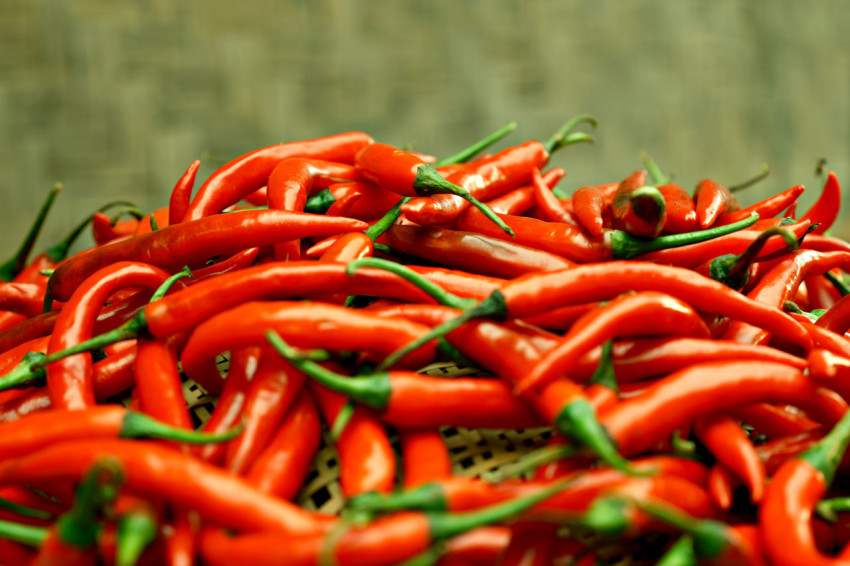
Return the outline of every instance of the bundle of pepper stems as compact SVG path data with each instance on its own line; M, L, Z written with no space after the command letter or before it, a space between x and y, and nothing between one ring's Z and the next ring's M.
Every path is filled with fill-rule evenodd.
M52 190L20 252L0 268L0 563L5 564L207 564L468 565L648 563L671 564L850 564L850 499L843 497L850 435L850 301L842 270L850 264L850 244L825 233L837 217L841 191L834 173L823 174L821 193L808 211L796 211L800 185L745 207L746 195L707 177L690 190L665 177L649 157L637 171L578 188L555 187L566 172L546 165L554 150L594 139L579 126L596 127L594 118L581 114L544 142L530 141L488 154L488 147L515 128L513 123L445 160L375 142L368 134L352 132L261 148L228 162L194 190L197 160L177 182L167 206L149 213L117 200L84 220L66 240L29 259L34 240L59 187ZM501 430L543 429L546 443L485 478L459 474L441 433L448 427ZM324 436L333 444L344 503L339 513L321 513L296 504ZM198 431L182 387L192 381L217 400L209 418ZM475 372L446 378L420 371L437 360ZM97 245L69 256L73 238L90 229ZM216 364L222 353L230 360L226 370Z

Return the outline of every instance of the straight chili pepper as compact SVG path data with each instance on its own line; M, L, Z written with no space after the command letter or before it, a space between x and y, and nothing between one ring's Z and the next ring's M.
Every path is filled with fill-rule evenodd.
M398 431L401 446L403 477L403 485L409 488L433 481L444 479L452 475L452 464L450 454L442 436L437 428L405 428Z
M296 142L289 142L273 145L250 152L238 157L219 168L204 182L191 202L182 221L190 221L218 213L264 185L275 166L285 159L292 157L305 157L345 163L351 163L355 155L360 149L373 141L371 137L361 132L349 132L325 137Z
M296 398L290 410L268 444L246 470L245 477L249 484L256 486L259 490L283 499L293 500L301 490L321 442L321 422L316 404L309 392L302 390Z
M774 563L780 566L794 564L809 564L813 565L842 564L844 560L824 555L816 546L809 520L815 507L833 481L838 466L850 440L850 413L847 413L825 437L803 453L782 465L772 477L759 510L759 525L767 554Z
M23 315L28 318L40 314L42 310L44 287L33 283L0 282L0 310L12 312Z
M363 222L349 219L275 210L250 210L224 215L220 215L167 227L77 255L59 265L49 280L49 291L56 300L67 301L76 287L94 271L117 261L139 261L160 267L178 269L220 254L233 254L248 248L272 244L298 237L319 236L365 229Z
M430 196L441 193L455 194L468 201L481 211L487 218L513 237L513 231L487 207L470 194L468 190L444 179L431 164L425 162L415 155L386 144L374 143L363 148L356 156L355 163L363 177L403 196Z
M746 207L734 212L730 212L721 216L716 220L715 225L724 225L738 221L753 213L757 213L762 218L770 218L779 214L799 198L805 189L802 185L796 185L753 205Z

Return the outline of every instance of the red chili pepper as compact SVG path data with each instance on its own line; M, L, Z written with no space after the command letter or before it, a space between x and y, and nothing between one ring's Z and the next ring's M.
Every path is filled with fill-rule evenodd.
M23 315L28 318L36 315L42 313L44 287L31 283L0 282L0 310L5 311L9 311Z
M850 300L848 295L840 299L821 316L817 320L816 324L821 327L841 335L845 334L850 328Z
M645 173L642 169L634 172L620 183L612 199L612 224L614 228L635 236L653 237L658 235L663 228L666 220L666 205L663 195L654 187L645 185Z
M611 203L620 184L620 182L607 184L584 186L575 191L572 196L574 216L578 221L592 236L601 237L605 228L611 228Z
M758 504L761 500L766 479L766 473L763 465L749 438L737 421L727 414L718 413L701 417L694 421L694 432L696 436L718 460L743 479L749 490L751 503Z
M339 461L341 489L346 497L369 492L386 493L392 490L396 477L396 457L382 419L365 407L357 406L342 432L333 441ZM346 404L348 398L311 381L309 388L328 427L332 427L338 419Z
M770 438L780 438L794 435L819 428L821 425L805 416L798 410L791 410L787 407L766 403L758 403L753 405L733 409L729 412L739 420L752 426L757 434L762 434Z
M838 465L850 441L850 413L847 413L825 437L803 453L782 465L772 477L759 510L759 524L767 555L776 565L807 564L815 565L838 564L843 562L824 554L817 548L808 518L832 482Z
M246 471L245 477L249 484L256 486L259 490L273 495L279 498L293 500L301 490L321 442L321 423L317 407L312 397L306 390L302 390L295 399L290 410L264 450L260 453Z
M466 271L499 277L510 278L537 271L550 271L567 268L576 264L560 256L532 248L475 233L411 225L395 225L388 232L388 241L391 247L403 253Z
M817 310L826 311L830 309L844 296L829 279L829 275L834 274L828 271L827 274L814 276L807 278L804 282L807 293L809 310L813 311Z
M191 335L181 354L182 371L211 393L219 392L223 383L214 364L215 355L235 348L265 343L265 333L269 330L276 330L297 347L308 348L317 347L339 351L366 351L379 360L426 332L427 327L405 321L384 319L373 314L328 304L289 302L259 302L244 304L221 313L198 325ZM430 362L434 354L434 345L429 345L408 356L402 364L419 368ZM328 336L333 336L333 344L328 343Z
M441 176L432 164L428 164L415 155L386 144L374 143L363 148L356 156L355 163L364 178L403 196L430 196L442 193L454 194L469 202L478 209L489 219L509 235L513 236L512 230L488 208L464 188L448 181Z
M237 438L229 442L224 463L224 467L233 473L243 475L258 455L266 446L302 387L304 380L304 375L267 348L260 360L259 366L248 387L241 412L243 430Z
M577 223L571 211L564 204L551 190L543 178L539 169L535 167L532 172L532 186L538 211L543 217L543 219L553 222Z
M330 198L340 201L359 194L358 198L352 200L346 211L346 216L365 221L373 221L384 215L399 199L398 193L386 189L374 183L366 181L334 183L328 187Z
M696 203L696 209L699 225L704 229L714 225L717 219L727 213L737 212L741 207L734 195L724 186L711 179L703 179L696 184L693 199Z
M91 225L92 229L92 236L95 242L98 246L102 246L114 241L121 240L134 235L140 224L140 219L142 215L140 212L134 212L135 219L127 220L119 220L116 218L111 218L103 212L97 212L92 217Z
M351 163L356 153L363 147L373 142L372 138L365 133L357 132L349 132L316 139L278 144L256 150L243 155L222 166L211 175L198 190L182 221L195 220L218 213L247 195L265 185L275 166L285 159L293 157L304 157L344 163Z
M844 411L834 398L827 398L820 394L814 384L799 369L781 364L747 361L697 363L650 384L642 394L622 401L599 415L600 423L606 428L624 456L639 454L670 435L682 424L698 416L754 403L767 402L792 403L806 410L811 409L817 418L836 423Z
M820 196L816 202L802 215L801 220L810 220L813 225L817 225L813 232L816 234L822 234L831 227L837 218L840 209L841 197L841 189L835 172L829 172Z
M700 229L694 201L683 187L674 183L666 183L656 187L663 197L665 202L666 216L663 231L669 233L682 233L695 231Z
M49 281L49 291L56 300L68 300L76 287L93 272L117 261L139 261L160 267L178 269L220 254L233 254L252 247L262 246L299 237L318 236L348 231L362 230L366 227L363 223L348 219L274 210L249 210L210 217L191 222L184 222L83 253L67 260L57 267Z
M787 208L792 203L798 199L805 189L802 185L797 185L748 207L722 215L716 220L715 225L719 226L735 222L747 217L751 214L755 212L762 218L770 218L779 214Z
M500 558L499 566L551 566L557 538L557 525L537 522L518 522L511 526L512 534L510 543Z
M649 291L619 296L596 311L591 311L578 320L574 326L564 337L563 341L544 355L523 380L517 384L516 391L520 393L545 385L566 372L590 349L614 338L647 334L660 335L670 333L701 338L709 338L709 331L702 319L691 307L670 295ZM647 320L653 320L651 327L646 325Z
M108 458L119 462L124 478L124 487L146 497L161 499L171 504L197 511L203 520L209 520L221 525L249 531L270 530L280 535L304 535L326 532L334 518L308 512L290 503L262 493L242 479L180 452L154 443L134 440L98 440L87 439L52 444L22 457L0 461L0 485L48 478L52 481L77 481L93 463Z
M169 211L168 207L161 207L142 217L133 235L136 236L158 230L158 229L169 225Z
M191 163L186 171L178 180L170 195L168 218L168 226L182 222L190 206L193 188L198 170L201 164L200 160L196 160Z
M408 488L443 479L452 476L452 464L449 451L441 434L436 428L407 428L398 431L401 446L403 477L403 486Z

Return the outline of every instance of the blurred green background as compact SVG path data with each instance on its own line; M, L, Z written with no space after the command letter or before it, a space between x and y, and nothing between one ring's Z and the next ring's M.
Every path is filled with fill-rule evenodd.
M204 160L197 184L223 162L264 145L357 129L369 132L378 140L444 156L513 119L520 127L502 145L547 137L572 115L590 112L600 120L596 144L565 148L551 162L569 171L559 187L568 193L584 184L619 180L640 165L639 152L644 150L688 189L705 176L730 185L754 175L765 161L773 168L769 179L739 195L744 205L799 183L808 186L800 210L814 201L820 188L813 170L820 157L846 182L850 170L850 63L850 4L838 1L704 2L634 1L630 2L466 0L428 2L319 0L233 1L215 0L1 0L0 5L0 249L15 249L48 188L57 180L65 185L37 249L64 235L80 219L110 199L130 199L146 210L166 205L173 184L193 159ZM850 238L847 213L833 233Z

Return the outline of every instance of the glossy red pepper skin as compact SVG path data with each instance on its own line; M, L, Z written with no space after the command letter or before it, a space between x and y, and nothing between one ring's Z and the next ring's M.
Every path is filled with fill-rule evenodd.
M579 266L566 270L528 275L507 282L500 289L508 306L508 318L523 318L569 304L579 304L609 299L628 291L652 290L672 295L700 311L711 312L770 329L773 333L801 346L806 350L811 349L811 339L802 324L775 308L747 298L722 284L686 269L637 261L611 261L606 263Z
M470 272L505 278L511 278L538 271L550 271L572 267L574 263L560 256L512 242L486 236L477 233L411 225L395 225L387 233L390 246L403 253L444 265Z
M245 196L265 185L275 166L285 159L293 157L305 157L345 163L351 163L356 153L364 146L372 143L372 138L363 132L349 132L316 139L278 144L259 149L242 155L222 166L204 182L193 199L183 219L184 222L216 214L236 203Z
M577 224L577 221L572 213L572 203L568 201L565 205L551 190L547 185L539 170L536 167L533 171L532 186L538 212L544 220L555 222L561 222L573 224Z
M715 224L716 220L724 214L738 211L741 207L734 195L724 186L711 179L703 179L696 184L693 199L696 204L696 210L699 224L701 228L705 229Z
M358 195L356 199L352 200L346 211L346 216L369 222L379 219L390 209L395 205L399 198L398 193L391 191L371 182L365 181L350 181L348 182L335 183L328 186L329 191L337 201Z
M477 199L485 201L495 198L511 189L532 183L532 168L543 169L549 158L549 154L541 142L530 141L519 145L507 148L491 156L481 158L467 164L458 171L446 176L447 180L464 188ZM469 206L469 202L454 195L439 195L429 199L415 199L401 207L404 213L414 223L429 226L451 224Z
M683 302L669 295L651 291L644 291L617 297L596 310L590 311L579 319L559 344L543 355L540 360L517 386L519 392L542 386L567 373L583 354L610 339L647 334L660 335L671 333L700 338L708 338L710 333L699 314ZM652 326L647 326L646 320L653 320Z
M666 218L666 208L658 206L654 199L643 197L636 197L636 191L646 186L646 172L639 169L620 182L611 202L612 216L612 226L616 229L622 230L631 235L653 237L659 234L663 228Z
M146 497L160 498L178 506L197 511L204 520L246 531L273 530L280 534L303 535L324 533L334 518L308 512L292 504L260 492L242 479L180 452L151 442L119 440L94 440L88 439L54 444L19 458L4 460L0 465L0 485L46 479L53 481L76 481L97 461L107 457L113 458L120 464L125 478L124 487Z
M715 224L719 226L732 223L748 217L754 212L758 213L760 218L764 219L773 217L779 214L799 198L805 189L802 185L796 185L753 205L741 209L735 212L731 212L723 215L718 218Z
M428 331L427 327L405 321L385 319L370 313L328 304L291 302L282 301L247 303L223 312L198 325L192 333L181 354L181 362L184 373L210 392L218 393L223 385L215 366L214 355L235 348L265 343L267 330L275 330L289 343L298 348L320 348L338 351L365 351L380 360ZM430 362L434 354L434 345L426 345L405 357L401 364L421 367ZM331 336L334 342L327 342Z
M121 289L134 288L143 288L153 292L169 277L168 273L156 267L135 262L122 261L97 271L87 278L78 286L57 318L48 346L47 355L58 352L91 338L95 320L102 306L112 294ZM90 353L69 356L46 365L48 391L50 392L52 408L79 409L95 406L95 401L92 381L92 362Z
M604 228L611 228L611 204L620 182L607 184L584 186L575 191L572 196L574 216L578 221L592 236L602 237Z
M321 444L322 425L316 404L312 397L306 390L302 390L293 402L292 406L266 447L257 456L247 469L245 475L247 482L262 491L283 499L292 500L299 494Z
M144 412L162 422L191 431L194 427L183 392L182 381L173 347L164 342L147 339L140 339L137 346L135 363L136 387Z
M67 300L79 284L96 270L121 260L138 261L169 269L181 268L220 254L233 254L248 248L267 245L300 237L329 235L341 232L362 230L367 227L363 222L349 219L275 210L249 210L203 218L193 222L188 221L82 253L70 258L58 266L48 282L50 293L57 300Z
M407 488L421 485L433 481L445 479L452 475L452 464L450 454L441 434L437 428L407 428L398 430L401 447L403 478L403 486Z
M806 410L813 409L820 419L835 423L843 412L841 406L825 399L817 391L816 387L801 370L781 364L742 361L708 363L693 365L654 382L640 395L624 400L599 415L600 422L609 432L623 455L629 456L641 453L669 436L683 423L701 415L759 402L791 403Z
M383 422L376 414L366 407L356 406L350 419L334 445L339 459L341 489L346 497L369 492L389 493L394 487L396 476L396 457ZM347 403L346 397L310 381L309 387L328 428L332 426Z
M97 245L101 246L133 235L139 226L140 220L135 218L131 220L119 220L113 223L109 216L101 212L96 212L92 218L92 237Z
M28 318L40 314L42 311L44 288L40 285L14 282L0 282L0 310L13 312L23 315Z
M682 186L674 183L660 184L657 188L664 198L666 211L666 217L662 231L668 233L683 233L695 231L700 229L694 200Z
M761 501L766 481L766 472L763 465L748 436L737 422L727 414L718 413L701 417L695 420L694 427L694 432L696 436L720 462L724 464L747 484L751 502L757 504Z
M816 234L822 234L832 226L837 218L841 202L841 190L839 182L834 172L829 172L820 196L816 202L801 216L800 220L808 220L817 225L813 232Z
M191 201L193 188L198 170L201 164L200 160L194 160L189 166L186 171L178 180L171 192L168 211L168 225L176 224L183 221L189 208Z

